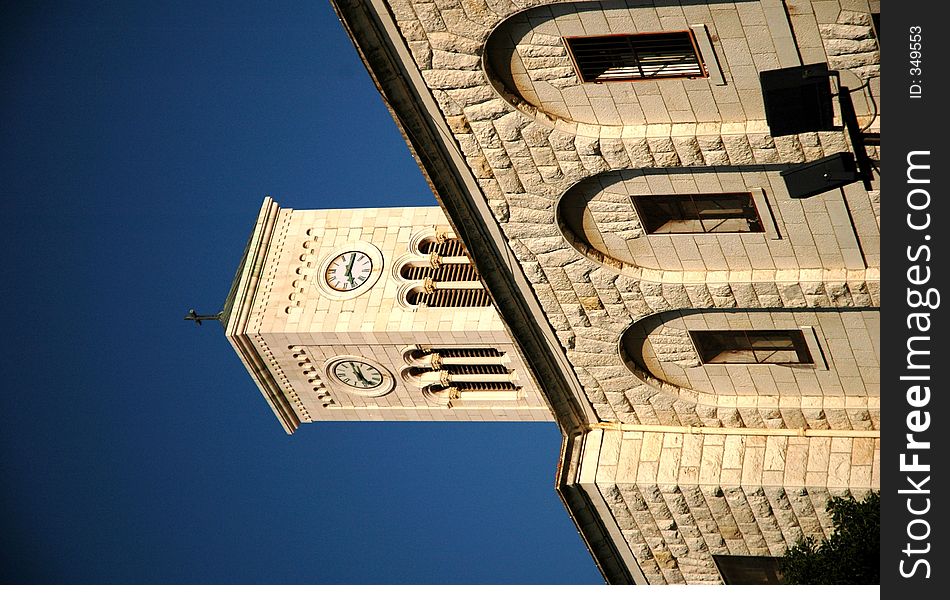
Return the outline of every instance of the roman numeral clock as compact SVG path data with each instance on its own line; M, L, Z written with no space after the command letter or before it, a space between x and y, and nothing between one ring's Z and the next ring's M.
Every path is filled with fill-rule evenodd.
M369 281L373 268L373 259L364 252L357 250L351 250L339 254L331 260L325 271L325 278L328 285L334 290L343 292L358 289Z
M384 258L379 248L371 243L358 241L334 250L325 257L319 268L318 287L323 294L334 300L352 300L370 290L378 281L383 269ZM373 360L362 356L346 355L333 357L325 363L324 371L327 378L343 388L347 393L360 396L379 397L392 392L395 386L395 380L389 369Z
M382 365L364 357L358 356L340 356L332 359L328 362L326 370L328 377L338 384L344 386L348 393L365 396L374 397L385 395L392 391L395 385L395 381L389 370Z
M369 290L378 281L383 269L383 254L374 244L358 241L330 252L320 264L318 286L323 295L335 300L349 300L361 295Z

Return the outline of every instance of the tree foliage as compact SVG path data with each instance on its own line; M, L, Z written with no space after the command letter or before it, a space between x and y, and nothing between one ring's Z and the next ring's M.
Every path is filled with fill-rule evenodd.
M839 497L830 499L827 505L835 530L828 539L820 542L810 537L803 538L781 558L780 568L786 584L880 584L880 493L872 492L860 501L852 497Z

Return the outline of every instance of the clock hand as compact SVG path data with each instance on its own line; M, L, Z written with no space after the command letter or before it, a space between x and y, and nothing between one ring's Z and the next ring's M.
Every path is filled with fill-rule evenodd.
M354 265L356 257L356 253L353 253L346 268L345 272L345 276L350 277L351 277L351 272L352 268ZM351 280L352 282L352 277Z
M367 379L366 379L359 368L354 365L354 373L359 380L364 383L367 384L372 383Z

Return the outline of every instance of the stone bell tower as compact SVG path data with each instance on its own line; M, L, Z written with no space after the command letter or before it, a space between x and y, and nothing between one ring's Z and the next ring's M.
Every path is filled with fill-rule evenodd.
M227 337L286 431L291 434L302 422L370 420L417 421L537 421L553 419L466 252L439 207L309 210L281 209L273 199L266 197L220 318Z

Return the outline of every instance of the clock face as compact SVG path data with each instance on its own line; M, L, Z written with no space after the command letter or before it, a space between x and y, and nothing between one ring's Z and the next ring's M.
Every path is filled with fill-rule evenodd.
M325 277L327 283L334 291L350 291L358 288L368 281L372 272L373 263L371 258L366 253L354 250L341 253L330 262L326 269Z
M383 375L379 369L367 363L358 360L348 359L339 362L333 366L332 371L335 377L343 383L351 387L362 390L368 390L379 387L383 382Z

